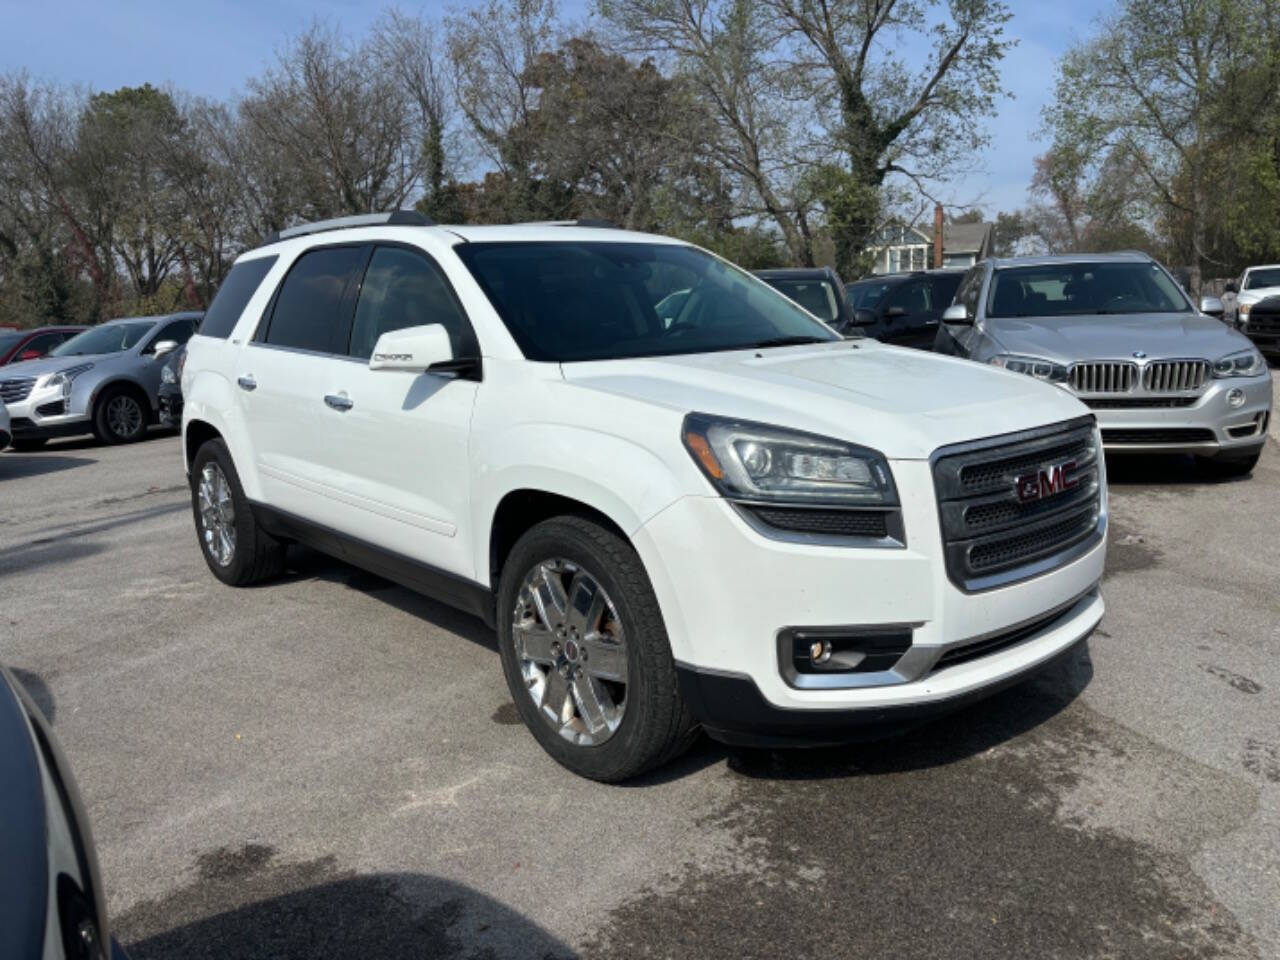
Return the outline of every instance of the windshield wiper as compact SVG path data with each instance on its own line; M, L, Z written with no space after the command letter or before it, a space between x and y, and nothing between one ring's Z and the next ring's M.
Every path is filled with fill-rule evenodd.
M786 346L832 342L826 339L808 335L794 335L771 338L752 344L745 345L742 349L779 347Z

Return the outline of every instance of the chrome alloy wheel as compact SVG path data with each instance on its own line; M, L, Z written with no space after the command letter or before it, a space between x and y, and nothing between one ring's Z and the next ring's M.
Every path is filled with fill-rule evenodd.
M593 746L606 742L620 726L626 706L627 660L625 632L614 604L595 577L578 565L563 559L549 559L534 566L525 577L516 598L512 624L513 643L525 685L541 717L563 737L576 745Z
M110 399L106 409L106 419L108 427L115 436L126 439L137 434L143 426L143 412L137 400L128 394L120 394Z
M225 475L216 461L209 461L204 467L201 473L198 491L198 501L203 541L210 557L220 566L227 567L234 559L236 542L234 505L230 488Z

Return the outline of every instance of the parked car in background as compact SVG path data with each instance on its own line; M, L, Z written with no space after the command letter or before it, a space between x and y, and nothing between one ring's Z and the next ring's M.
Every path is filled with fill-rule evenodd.
M951 303L965 273L962 268L944 269L880 276L848 284L845 289L854 315L854 323L858 331L883 342L926 350L933 348L942 313Z
M0 817L0 955L9 960L127 960L121 947L110 939L105 906L106 899L89 822L69 767L46 719L16 677L0 666Z
M1242 320L1238 328L1265 355L1280 359L1280 293L1252 303L1246 319Z
M1221 314L1221 302L1207 297L1198 308L1161 265L1140 253L987 260L970 269L937 334L937 351L965 357L1054 384L1077 396L1097 414L1107 451L1127 453L1179 452L1197 455L1209 469L1225 475L1247 474L1258 460L1266 438L1273 389L1264 357L1245 337L1207 314Z
M853 316L843 292L843 286L837 273L830 267L816 268L783 268L754 271L757 276L842 334L852 332Z
M0 400L8 406L15 449L33 449L53 437L92 433L103 443L122 443L140 439L157 416L157 396L164 359L189 339L199 322L201 313L181 313L157 317L116 319L88 329L60 344L46 358L13 365L0 372Z
M5 405L0 402L0 451L4 450L9 445L11 437L10 430L10 419Z
M185 344L172 352L164 362L161 372L161 383L157 394L159 422L164 426L173 429L180 429L181 425L182 404L181 377L187 349Z
M41 358L66 340L84 330L85 326L48 326L31 329L15 331L0 331L0 366Z
M1226 292L1234 294L1234 313L1226 319L1233 322L1239 328L1244 328L1247 324L1254 306L1263 300L1280 295L1280 264L1253 266L1246 268L1238 282L1226 285Z
M1095 419L1070 394L1029 378L839 334L753 275L684 242L630 231L560 224L438 227L408 210L294 227L237 259L190 344L183 374L183 439L196 537L212 576L239 587L282 573L287 542L305 542L482 617L497 630L501 664L517 710L539 745L564 766L590 778L617 782L672 759L688 746L698 725L716 738L735 743L835 742L903 729L994 692L1071 653L1099 622L1107 520L1105 471ZM656 308L677 292L683 303L673 321Z

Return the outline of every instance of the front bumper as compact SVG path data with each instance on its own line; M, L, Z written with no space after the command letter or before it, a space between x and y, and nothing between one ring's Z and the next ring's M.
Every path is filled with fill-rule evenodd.
M808 740L843 739L852 726L877 728L885 719L900 727L982 696L1050 661L1089 635L1105 609L1097 587L1103 572L1105 538L1074 559L1046 573L999 588L967 594L948 579L930 464L922 461L894 461L892 467L901 499L906 546L850 546L777 540L745 522L729 503L717 497L682 497L632 535L653 582L689 703L712 734L740 739L754 733L764 737L790 737L797 727ZM797 685L784 676L780 640L790 628L837 627L850 633L889 626L910 632L910 668L899 677L865 674L855 681L843 676L837 685ZM1007 633L1025 624L1035 627L1009 644L970 659L958 658L943 668L939 661L951 651Z
M7 403L14 439L45 438L80 435L92 431L92 421L87 412L76 409L74 392L71 397L65 397L60 388L37 387L24 400Z
M183 398L179 388L164 386L159 391L157 400L158 404L158 417L161 424L166 427L180 430L182 419Z
M1272 407L1272 384L1269 374L1258 376L1210 380L1200 393L1189 396L1137 394L1089 395L1079 397L1094 413L1101 429L1105 448L1108 453L1187 453L1208 456L1224 453L1245 453L1260 446L1265 440ZM1227 404L1227 395L1237 388L1244 394L1244 404L1233 408ZM1135 402L1189 403L1184 406L1160 407L1118 406Z

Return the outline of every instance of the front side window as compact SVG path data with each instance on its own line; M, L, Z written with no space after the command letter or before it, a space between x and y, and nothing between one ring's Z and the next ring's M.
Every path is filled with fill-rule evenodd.
M147 348L147 352L154 350L155 345L164 341L174 341L180 346L186 343L194 333L198 321L192 319L176 320L168 324L152 339Z
M839 336L771 287L739 268L695 248L675 244L554 241L463 243L453 249L475 278L529 360L564 362L697 353L838 340Z
M443 325L448 332L455 357L474 355L476 351L470 325L439 268L417 252L395 247L379 247L374 251L362 283L351 334L349 354L368 360L379 337L384 333L402 328L434 324Z
M1256 289L1272 287L1280 287L1280 268L1274 269L1261 269L1249 271L1245 285L1245 289Z
M348 283L363 264L366 249L357 245L313 249L301 255L291 268L278 292L264 341L275 346L329 353L345 352L346 342L338 343L344 333L342 306Z
M995 318L1097 314L1187 313L1192 308L1173 280L1153 262L1097 262L1093 263L1066 263L1001 269L994 273L988 298L987 316Z
M769 284L816 316L828 323L835 323L838 317L838 307L834 287L827 281L815 280L768 279Z
M137 344L154 326L154 321L146 320L104 324L84 331L70 338L52 350L49 356L74 356L107 354L127 351Z

